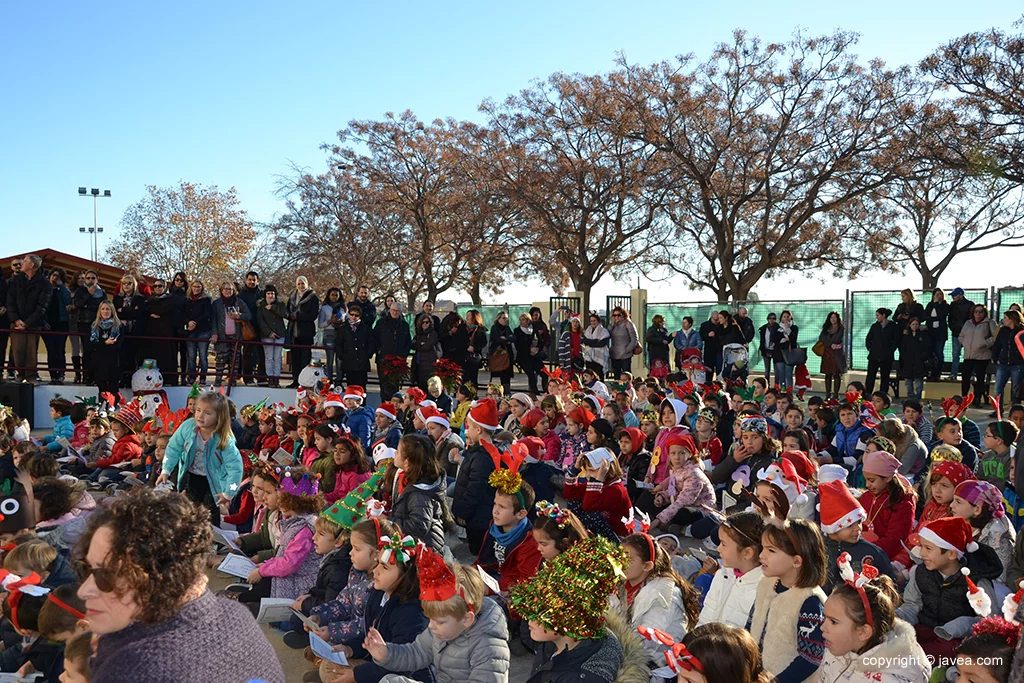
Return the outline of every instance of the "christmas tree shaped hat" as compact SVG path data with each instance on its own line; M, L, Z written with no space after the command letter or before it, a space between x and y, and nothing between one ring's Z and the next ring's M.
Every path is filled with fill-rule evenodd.
M368 502L380 486L386 467L381 467L367 480L348 493L343 499L330 505L321 512L321 516L332 522L339 524L342 528L350 530L357 523L368 515L375 516L372 508L368 513L367 506Z
M578 640L585 640L603 637L608 597L625 576L622 570L629 562L627 551L602 537L595 537L578 542L547 565L530 581L513 586L510 590L510 601L515 611L525 618L536 622L548 630Z

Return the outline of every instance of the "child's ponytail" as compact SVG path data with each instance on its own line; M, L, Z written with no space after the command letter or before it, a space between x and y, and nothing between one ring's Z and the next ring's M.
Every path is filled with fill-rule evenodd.
M872 637L864 647L862 652L877 646L894 627L896 615L896 608L902 604L902 598L893 580L884 574L862 585L871 614L870 622L874 625ZM831 595L841 598L844 602L846 613L858 627L869 623L866 607L857 589L844 581L834 588Z

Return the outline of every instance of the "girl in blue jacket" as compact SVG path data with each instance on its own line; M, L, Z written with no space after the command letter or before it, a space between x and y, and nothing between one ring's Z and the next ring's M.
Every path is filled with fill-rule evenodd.
M173 470L178 467L176 490L186 493L190 500L209 508L213 525L219 525L220 519L218 504L229 502L241 483L243 472L242 458L236 446L231 427L228 399L219 393L206 392L197 399L193 418L184 421L173 434L168 444L162 466L162 473L157 480L157 486L168 481Z

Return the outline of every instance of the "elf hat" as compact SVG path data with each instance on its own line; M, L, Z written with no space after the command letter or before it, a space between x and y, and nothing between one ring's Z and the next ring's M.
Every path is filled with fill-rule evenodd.
M364 402L366 397L365 389L360 386L349 386L345 389L344 399L352 399L360 402Z
M974 552L978 550L978 544L973 541L973 529L965 519L957 517L943 517L927 523L919 533L920 540L928 542L944 550L951 550L957 553L958 558L962 558L966 552Z
M821 528L824 534L834 534L858 522L866 519L866 513L844 482L836 480L818 484L818 488Z
M467 416L472 421L482 428L492 432L497 430L499 426L499 422L497 406L494 400L490 398L484 398L474 402Z
M379 487L384 475L385 468L381 467L370 478L353 489L341 500L327 507L320 513L322 517L338 524L345 529L350 529L364 517L368 515L367 504Z
M594 414L586 408L582 406L577 406L570 411L567 415L568 418L580 425L585 431L595 419Z
M375 414L380 414L386 416L392 421L397 419L397 408L390 402L385 402L375 409Z
M324 398L324 407L344 407L342 396L337 393L327 393Z
M520 420L521 424L524 429L535 429L539 422L547 416L545 414L541 409L533 408L526 413Z
M142 419L139 401L136 399L124 405L123 405L117 413L111 419L119 422L131 432L135 433L136 426Z
M986 592L980 589L970 578L970 569L967 567L962 567L961 572L965 577L968 588L967 596L969 602L977 615L984 618L991 614L991 599Z
M202 390L198 382L194 382L187 397L189 399L193 399L197 398L202 394Z
M836 464L825 464L820 467L817 477L819 484L836 481L846 483L848 475L848 471L840 465Z
M817 468L813 462L808 458L807 454L801 451L784 451L780 457L791 462L798 475L806 480L811 480L817 473Z
M974 473L967 467L960 462L946 460L938 463L932 469L932 479L937 475L945 476L955 487L959 486L962 482L975 479Z
M411 387L405 392L405 396L412 398L417 405L426 399L426 394L423 390L418 387Z
M530 580L513 586L510 590L510 602L515 611L525 619L535 621L546 629L577 640L599 639L605 634L604 616L609 595L616 589L624 575L622 569L628 562L628 553L601 536L580 541L548 563Z
M795 468L790 460L779 458L766 468L758 471L758 479L773 483L783 490L790 504L799 503L806 503L808 499L804 492L807 486L807 481L798 475Z

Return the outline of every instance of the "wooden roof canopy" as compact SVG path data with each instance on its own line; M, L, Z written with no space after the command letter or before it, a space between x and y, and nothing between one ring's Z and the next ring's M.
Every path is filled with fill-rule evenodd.
M97 271L99 284L111 299L117 288L119 281L126 271L122 268L94 261L62 252L47 248L19 253L0 258L0 266L5 277L10 277L10 263L12 259L24 256L31 253L38 255L43 261L42 267L45 272L57 267L63 268L67 273L69 278L73 278L78 272L90 269ZM151 283L156 279L145 275L147 281Z

